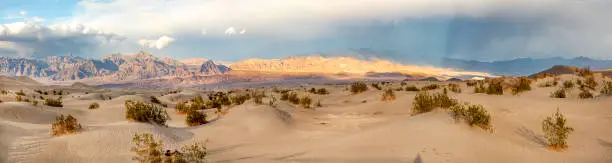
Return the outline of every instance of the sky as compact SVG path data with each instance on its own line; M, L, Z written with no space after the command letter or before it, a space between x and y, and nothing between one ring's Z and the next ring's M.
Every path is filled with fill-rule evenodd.
M612 1L606 0L1 0L0 5L0 56L25 57L38 58L55 55L70 55L95 58L114 53L132 53L143 50L158 56L165 56L177 59L192 58L207 58L220 61L236 61L247 58L276 58L299 55L350 56L383 58L405 63L433 64L442 58L452 58L483 61L504 60L526 57L538 58L553 57L571 57L584 56L599 59L612 59L612 8Z

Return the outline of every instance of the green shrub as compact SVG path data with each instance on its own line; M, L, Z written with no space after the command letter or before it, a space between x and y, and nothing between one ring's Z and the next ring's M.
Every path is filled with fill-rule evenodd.
M523 76L519 78L517 83L516 84L512 86L512 93L516 95L516 94L527 91L531 90L531 85L530 87L531 82L528 78ZM503 94L503 89L502 92Z
M280 100L283 101L287 101L289 98L289 93L287 92L281 92L281 96Z
M126 119L141 122L153 123L161 125L166 126L166 121L170 119L170 118L166 111L162 108L155 105L143 102L127 100L126 102L125 100L126 114Z
M190 106L189 105L188 106L186 101L181 101L177 102L177 103L175 107L176 112L180 114L185 114L190 110ZM193 109L196 110L198 109Z
M204 163L207 155L207 149L205 144L201 142L197 142L191 145L186 145L181 148L182 154L182 156L186 162L195 163Z
M427 86L421 88L421 90L425 91L438 89L439 87L439 85L435 84L431 84Z
M585 87L591 90L595 90L597 85L598 85L593 76L588 76L590 77L586 77L584 84L584 88Z
M3 89L1 90L0 91L2 95L6 95L9 93L5 90Z
M323 95L329 94L329 91L327 89L323 88L319 88L318 90L317 88L316 94Z
M62 103L61 98L55 99L50 98L46 98L44 102L44 105L55 107L63 107L63 101Z
M91 103L88 108L89 109L98 109L100 107L98 103L94 102L95 103Z
M589 67L585 67L578 70L578 75L584 77L591 77L593 76L593 72L591 71Z
M163 152L162 153L163 142L161 141L157 141L156 142L151 133L145 133L141 134L135 133L134 137L132 138L132 142L136 145L129 150L132 152L134 152L138 155L134 157L131 159L143 163L160 163L162 162Z
M293 93L289 94L288 101L292 103L297 105L298 104L300 103L300 99L298 97L297 93L291 92Z
M186 123L189 126L195 126L202 125L208 123L206 114L204 114L196 110L190 110L187 112Z
M350 88L350 93L351 91L354 95L355 94L361 93L367 91L367 89L368 89L366 84L362 82L354 82L356 83L351 83Z
M16 95L21 96L25 96L25 94L23 90L19 90L21 91L15 93Z
M477 126L486 130L490 129L491 127L491 117L489 113L480 105L470 105L467 109L465 113L465 119L471 127L472 126Z
M263 98L266 97L265 93L263 92L254 92L253 91L252 96L254 100L254 103L259 104L263 104Z
M32 101L32 105L34 106L38 106L39 102L40 101ZM1 104L1 99L0 102Z
M493 79L488 81L487 94L498 95L503 95L503 89L502 84L503 80L499 79Z
M235 105L241 105L247 101L250 97L250 95L246 94L242 94L244 95L235 95L230 97L230 101Z
M15 96L16 101L18 102L22 102L23 100L23 96Z
M371 86L377 89L377 90L381 90L382 88L376 83L371 83Z
M419 89L415 86L407 86L405 89L405 91L419 91Z
M470 87L475 86L479 83L478 82L477 80L468 80L466 83L467 86Z
M310 108L311 106L312 100L311 98L307 96L303 96L303 97L299 99L299 102L302 107L306 108Z
M581 89L581 92L579 94L579 98L582 99L593 98L593 95L589 90L585 89Z
M570 80L566 80L568 81L564 81L563 84L563 88L566 89L570 89L574 87L574 83Z
M542 129L548 142L549 147L553 148L554 149L562 149L567 148L567 139L570 133L573 132L573 128L567 126L566 121L567 121L563 114L560 113L558 109L557 110L557 111L554 115L550 117L546 117L542 123Z
M447 108L449 108L453 106L458 104L457 100L453 99L448 96L448 94L444 93L438 93L433 95L436 107Z
M481 81L480 82L476 82L478 83L474 86L474 93L486 93L486 89L487 90L485 86L485 83Z
M601 94L609 96L610 95L612 95L612 82L608 81L604 82L603 86L600 92Z
M396 99L396 96L393 90L391 89L386 89L382 94L381 100L384 101L392 101Z
M559 89L551 93L550 97L555 98L565 98L567 97L566 92L566 90L562 88Z
M421 91L416 94L413 103L413 113L416 114L424 113L432 111L436 106L435 99L426 91Z
M54 136L57 136L75 133L81 129L82 129L81 125L78 123L77 119L69 115L67 116L61 115L56 117L56 119L52 124L52 133L50 133Z

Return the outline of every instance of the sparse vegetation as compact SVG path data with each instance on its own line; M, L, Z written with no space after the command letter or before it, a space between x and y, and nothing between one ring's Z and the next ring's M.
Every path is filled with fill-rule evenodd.
M468 80L466 83L467 86L469 87L476 86L478 83L478 81L474 80Z
M377 84L379 83L371 83L371 86L377 89L377 90L381 90L382 88Z
M56 99L50 98L46 98L44 102L44 105L55 107L63 107L63 102L62 104L61 98Z
M553 115L554 116L548 117L542 122L542 129L548 142L549 147L556 150L561 150L567 148L567 139L570 133L573 132L573 128L572 128L566 125L567 121L563 114L560 113L558 109L557 108L557 112Z
M450 83L449 82L448 87L451 92L457 93L461 93L462 91L459 85L458 84Z
M488 81L487 94L499 95L503 95L502 79L492 79Z
M516 84L512 85L512 93L515 95L522 92L529 91L531 90L531 85L530 87L531 82L528 78L523 76L519 78Z
M315 106L316 107L322 107L321 101L319 100L314 104Z
M419 89L415 86L407 86L406 88L405 86L405 91L419 91Z
M15 92L16 95L21 96L25 96L25 92L22 90L18 91L20 92Z
M6 95L9 93L5 90L3 89L1 90L0 91L2 95Z
M32 101L32 105L34 106L38 106L39 102L40 101ZM1 104L1 99L0 102Z
M566 92L566 90L562 88L559 89L551 93L550 97L555 98L565 98L567 97Z
M192 109L187 112L186 123L189 126L195 126L202 125L208 123L206 114L204 114L196 110L195 110Z
M91 103L88 108L89 109L97 109L101 106L97 103L95 102L93 103Z
M595 90L597 85L598 85L593 76L588 76L587 78L586 76L584 83L584 87L589 89L591 90Z
M382 101L392 101L396 99L396 96L393 90L391 89L387 89L383 92L382 97Z
M425 86L420 89L424 91L425 91L438 89L439 87L439 85L435 84L431 84L426 86Z
M16 101L18 102L22 102L23 101L23 97L21 96L15 96Z
M603 86L600 92L603 95L609 96L612 95L612 82L608 81L605 81L603 84Z
M66 116L62 115L56 117L56 119L52 124L52 133L50 133L54 136L59 136L68 134L72 134L80 130L83 127L78 123L77 119L70 115Z
M230 97L230 100L232 104L237 105L241 105L245 103L245 102L251 98L250 94L246 93L247 94L235 95Z
M593 98L593 95L589 90L585 89L581 89L581 92L579 94L579 98L582 99Z
M367 91L367 89L368 89L366 84L362 82L354 82L356 83L351 83L350 88L350 93L351 91L354 95L355 94L361 93Z
M574 87L574 83L570 80L567 80L563 82L563 88L566 89L572 89Z
M593 72L591 71L589 67L583 67L585 68L580 68L578 71L578 75L582 77L591 77L593 76Z
M467 103L463 105L455 105L449 108L454 119L457 120L464 120L471 126L476 126L486 130L490 130L491 128L491 117L489 113L485 110L483 106L479 105L471 105Z
M300 98L299 102L302 107L306 108L310 108L312 103L312 99L311 98L307 96L302 96L304 97Z
M446 94L442 93L430 94L426 91L420 91L422 92L418 92L414 99L413 104L413 112L414 114L418 114L422 113L429 112L438 107L444 108L448 108L452 106L457 105L457 100L451 98Z
M176 151L171 153L169 149L166 154L170 156L165 156L165 155L162 149L163 145L163 141L156 141L151 133L141 133L143 134L136 133L132 139L132 143L136 145L129 150L137 155L131 159L143 163L188 163L186 162L194 163L204 163L207 155L207 149L204 143L199 142L189 145L182 146L180 150L174 150Z
M263 98L266 97L265 93L263 92L253 92L251 96L253 97L253 100L255 104L263 104Z
M155 105L143 102L127 100L126 102L125 100L126 114L126 119L131 120L133 120L139 122L144 122L153 123L165 126L166 125L166 121L170 118L166 111L162 108Z
M163 106L163 107L167 107L167 105L161 102L158 98L154 96L150 96L150 99L151 103L157 104Z

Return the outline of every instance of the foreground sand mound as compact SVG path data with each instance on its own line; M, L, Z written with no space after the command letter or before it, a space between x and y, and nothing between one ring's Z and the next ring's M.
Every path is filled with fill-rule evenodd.
M6 102L4 103L0 103L0 117L1 119L9 121L26 123L43 124L52 123L55 119L58 114L51 111L43 110L32 105L28 103L16 102Z
M243 136L248 135L252 136L259 135L273 135L279 133L285 132L293 122L292 115L279 109L269 107L268 105L261 105L257 106L250 103L244 105L232 108L226 116L224 116L217 120L213 119L211 123L200 128L198 128L193 132L200 136L204 136L222 134L235 133Z

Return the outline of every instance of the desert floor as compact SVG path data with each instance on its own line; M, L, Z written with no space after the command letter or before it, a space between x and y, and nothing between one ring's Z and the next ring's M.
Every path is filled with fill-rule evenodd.
M566 99L549 98L550 93L557 89L552 87L541 88L532 83L533 90L516 95L508 93L501 95L476 94L462 82L457 82L463 88L463 93L448 93L460 101L484 106L492 116L493 132L471 127L464 123L456 123L447 112L439 109L426 114L411 115L412 102L416 92L396 91L397 99L393 101L381 101L382 91L370 87L368 91L353 96L347 89L347 85L303 84L289 84L278 87L295 90L299 95L308 95L316 101L320 100L323 106L307 109L279 100L276 107L267 106L269 98L264 98L264 105L257 105L251 100L242 105L226 107L227 114L220 116L211 111L207 114L211 122L201 126L189 127L184 124L185 116L176 114L174 107L177 99L188 99L199 94L204 95L212 89L185 88L179 93L160 96L166 89L102 88L83 86L47 86L22 84L4 85L4 89L14 92L22 89L29 95L36 95L34 89L60 89L71 93L63 97L64 107L60 108L15 101L15 94L0 95L0 133L0 162L59 162L63 163L78 162L135 162L130 159L136 154L130 152L132 136L138 132L149 132L164 142L164 149L174 149L181 145L199 141L207 141L208 162L419 162L450 162L471 163L478 162L515 163L568 162L601 163L612 162L612 97L599 96L592 99L580 99L576 97L578 90L574 89ZM166 109L171 117L167 128L144 123L128 122L125 118L125 99L148 101L150 96L158 96L161 101L169 105ZM568 140L569 148L562 152L547 150L541 127L543 119L555 113L557 108L567 117L569 126L575 128ZM50 136L51 124L59 114L70 114L77 118L84 129L76 134L54 137ZM304 90L314 88L327 88L331 95L313 95ZM425 86L431 83L445 84L446 82L410 81L407 85ZM265 90L267 94L280 98L279 94L271 92L273 86L249 88L257 90ZM99 103L101 107L92 111L86 107L93 102ZM400 83L396 82L387 88L400 88ZM244 89L247 84L234 89Z

